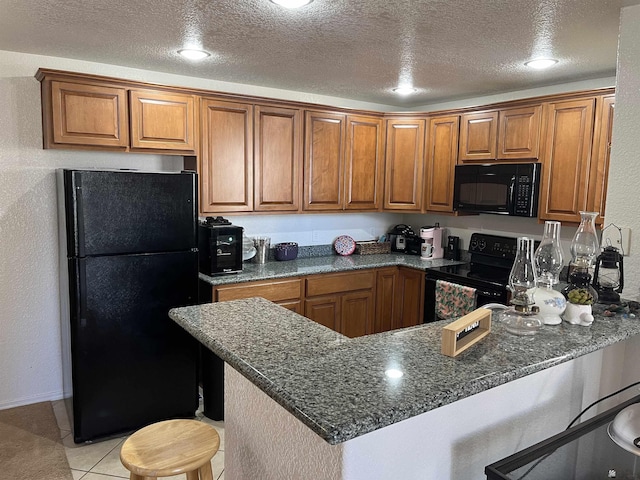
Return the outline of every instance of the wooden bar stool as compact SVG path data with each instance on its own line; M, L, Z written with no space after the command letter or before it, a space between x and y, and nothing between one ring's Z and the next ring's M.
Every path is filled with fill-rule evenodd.
M188 480L213 480L213 475L211 467L211 460L218 450L220 441L218 433L212 426L196 420L169 420L156 423L143 428L132 434L123 444L120 455L121 463L131 472L129 480L144 480L170 476L186 473Z

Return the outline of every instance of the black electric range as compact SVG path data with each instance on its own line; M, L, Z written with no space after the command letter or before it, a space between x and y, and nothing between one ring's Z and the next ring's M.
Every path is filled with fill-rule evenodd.
M431 268L426 271L425 294L425 308L424 319L425 323L437 320L435 313L435 288L437 280L442 280L476 289L476 307L491 303L507 304L509 300L508 279L517 251L517 238L477 233L472 233L469 245L470 262L460 265Z

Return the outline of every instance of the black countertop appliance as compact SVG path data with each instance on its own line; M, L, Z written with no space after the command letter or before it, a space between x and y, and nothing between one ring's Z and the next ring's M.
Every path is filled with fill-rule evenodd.
M407 249L407 237L415 237L417 236L411 227L407 225L403 224L398 224L391 228L391 229L388 233L390 244L391 242L391 250L395 252L400 252L405 253ZM418 249L418 256L420 253Z
M62 331L63 389L76 443L128 432L157 421L178 417L193 417L198 405L197 360L198 342L167 316L170 308L198 304L197 197L197 177L194 172L172 173L145 173L129 171L58 170L60 244L61 325Z
M240 272L243 268L243 227L232 225L230 221L222 217L206 217L205 221L200 223L198 229L199 263L200 272L209 275L215 275Z

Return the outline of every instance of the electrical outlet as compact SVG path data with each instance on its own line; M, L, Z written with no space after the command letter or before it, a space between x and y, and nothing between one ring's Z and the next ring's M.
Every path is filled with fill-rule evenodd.
M316 244L320 242L321 235L321 232L316 230L313 230L312 233L312 241L315 245Z
M630 237L631 233L630 228L624 227L618 227L611 225L603 230L601 247L612 246L623 252L625 256L628 256L630 252Z

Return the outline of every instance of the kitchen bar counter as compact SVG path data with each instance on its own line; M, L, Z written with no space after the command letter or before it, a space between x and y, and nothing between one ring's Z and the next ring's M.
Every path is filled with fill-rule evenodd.
M241 273L210 276L200 273L200 279L214 286L220 285L289 277L356 270L397 266L404 266L421 270L448 265L462 264L466 262L442 259L424 260L419 256L396 253L387 254L357 255L344 256L333 255L318 257L299 258L291 261L270 261L264 264L258 264L250 262L245 262Z
M454 358L443 356L440 351L442 321L384 333L349 339L301 316L260 298L171 309L170 317L329 444L338 444L524 377L564 363L640 334L640 319L626 315L607 317L597 315L592 327L568 325L546 326L535 336L521 337L508 333L499 322L494 322L491 334L478 344ZM384 373L389 369L397 369L405 374L400 378L389 378Z

